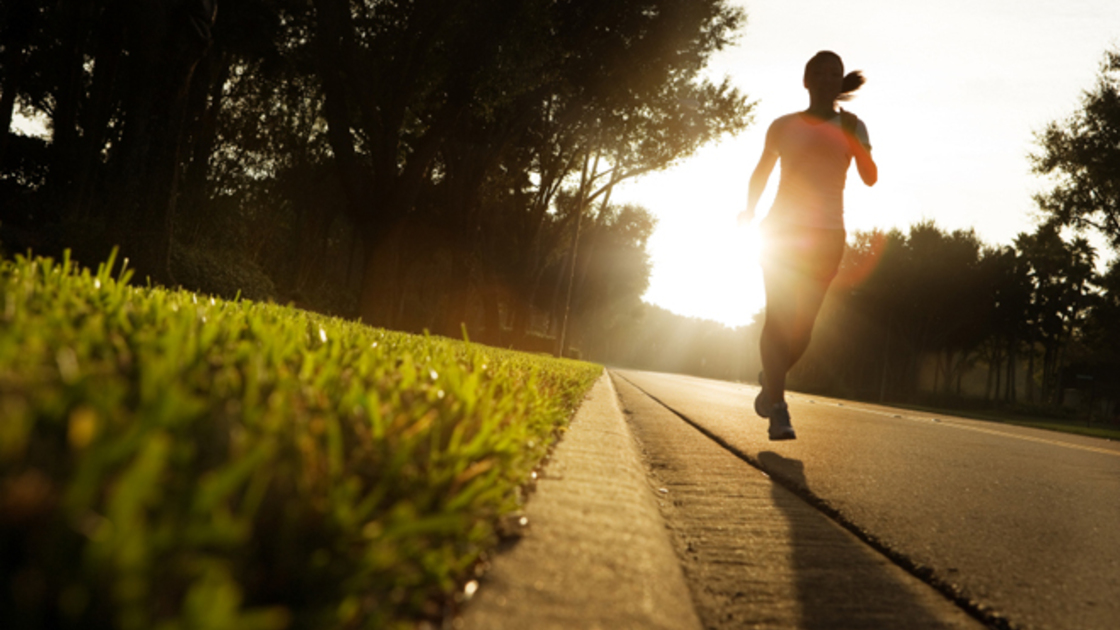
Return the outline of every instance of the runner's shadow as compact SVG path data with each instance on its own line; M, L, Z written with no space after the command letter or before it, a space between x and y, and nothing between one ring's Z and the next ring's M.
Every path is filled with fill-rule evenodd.
M772 491L773 504L782 511L787 520L792 548L791 561L800 608L801 628L813 629L858 628L864 629L927 628L945 628L947 623L928 609L923 590L929 588L922 585L854 535L807 503L811 496L803 462L767 450L758 454L759 465L776 481ZM933 594L933 602L940 597Z

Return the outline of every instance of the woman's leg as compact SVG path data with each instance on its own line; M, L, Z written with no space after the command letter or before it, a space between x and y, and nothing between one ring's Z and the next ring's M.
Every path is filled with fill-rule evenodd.
M829 282L815 279L802 277L796 289L797 293L797 307L791 330L787 372L799 361L809 347L815 322L827 293Z
M797 302L796 275L776 266L770 266L763 269L766 298L765 320L760 340L760 356L765 377L766 405L784 402L784 396L786 375L795 361L794 354L795 346L793 336L794 324L798 321Z
M767 301L766 318L760 340L760 352L765 379L766 404L783 403L787 374L806 352L811 340L813 328L843 251L844 232L827 233L824 238L804 240L799 242L810 244L799 251L793 250L794 255L776 256L762 266ZM818 257L812 264L806 265L807 258Z

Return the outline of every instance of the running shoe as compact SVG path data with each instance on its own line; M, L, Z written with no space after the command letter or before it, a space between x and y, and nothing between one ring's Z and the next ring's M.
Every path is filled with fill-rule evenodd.
M758 380L760 387L760 391L754 401L754 408L758 416L765 418L769 417L771 406L769 396L765 387L765 377L764 372L759 371Z
M788 407L786 403L775 403L772 407L768 416L770 421L769 430L769 439L773 441L782 440L791 440L796 439L796 435L791 423Z

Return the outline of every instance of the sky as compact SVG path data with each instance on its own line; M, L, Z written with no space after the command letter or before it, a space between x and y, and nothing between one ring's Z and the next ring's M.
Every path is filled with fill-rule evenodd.
M806 108L809 98L801 83L804 64L818 50L833 50L843 58L846 71L862 69L869 81L845 107L859 116L867 125L880 177L877 186L865 188L851 168L845 202L848 231L901 228L929 219L945 230L972 229L989 245L1008 245L1018 233L1035 229L1036 207L1032 195L1047 189L1047 181L1031 173L1028 155L1037 150L1034 133L1078 110L1082 93L1093 87L1106 50L1120 47L1120 2L1113 0L952 0L915 3L890 0L850 0L844 3L819 0L733 0L749 17L736 45L715 55L707 72L716 79L726 76L756 104L754 123L745 132L705 147L676 166L623 185L611 195L617 202L642 204L659 219L649 247L654 267L645 300L685 316L714 319L732 327L748 323L764 305L754 229L736 227L735 216L745 207L747 181L761 153L766 127L778 116ZM763 214L773 197L778 175L776 169L758 210Z

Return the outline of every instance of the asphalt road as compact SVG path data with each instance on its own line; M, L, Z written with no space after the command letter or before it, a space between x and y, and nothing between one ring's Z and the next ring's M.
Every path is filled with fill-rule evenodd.
M989 620L1020 628L1114 628L1120 626L1120 443L950 417L931 417L891 408L795 394L787 397L798 439L791 442L770 442L766 436L766 421L754 415L750 405L757 387L682 376L611 370L740 456L804 497L906 568L968 607L982 612Z

